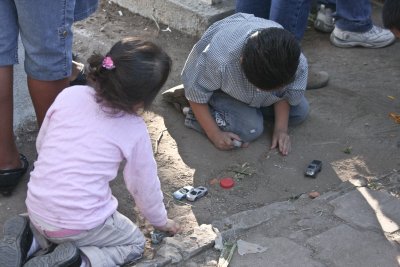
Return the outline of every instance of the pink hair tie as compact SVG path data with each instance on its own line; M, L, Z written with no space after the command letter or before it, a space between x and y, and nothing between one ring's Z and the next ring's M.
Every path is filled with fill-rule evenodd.
M102 67L108 70L111 70L116 68L112 59L110 56L106 56L103 60L102 65Z

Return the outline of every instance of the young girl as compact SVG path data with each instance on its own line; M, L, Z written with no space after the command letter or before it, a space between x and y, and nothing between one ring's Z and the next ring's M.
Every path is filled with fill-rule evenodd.
M139 110L148 108L167 79L170 69L171 61L168 55L153 43L132 38L126 38L114 45L105 57L97 54L90 57L88 61L90 65L88 78L91 86L75 86L65 89L57 98L47 113L37 139L38 158L31 173L26 201L33 237L29 233L28 219L20 216L5 223L4 240L0 245L0 266L19 266L39 247L47 247L49 242L59 244L53 252L46 255L33 257L23 266L118 266L140 258L144 249L145 238L135 224L117 211L118 201L112 194L109 184L116 177L121 162L126 161L123 171L123 175L126 185L142 215L157 229L175 234L179 231L179 225L168 218L164 203L151 143L145 123L138 114Z

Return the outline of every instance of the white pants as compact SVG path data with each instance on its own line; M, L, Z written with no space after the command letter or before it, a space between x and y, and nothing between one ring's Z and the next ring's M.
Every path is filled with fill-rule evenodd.
M54 238L46 235L45 228L40 225L35 226L31 225L32 230L36 239L42 248L45 249L52 243L58 244L66 242L73 242L88 259L92 267L109 267L120 266L126 263L140 259L144 250L145 239L138 227L125 216L116 211L115 213L106 220L104 224L90 230L85 230L78 234L74 235ZM47 229L52 231L55 229Z

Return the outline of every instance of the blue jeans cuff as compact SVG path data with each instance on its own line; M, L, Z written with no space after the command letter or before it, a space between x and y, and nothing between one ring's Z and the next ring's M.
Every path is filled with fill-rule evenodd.
M365 21L349 21L345 19L339 18L335 21L335 24L340 30L354 32L366 32L372 29L373 25L371 18Z

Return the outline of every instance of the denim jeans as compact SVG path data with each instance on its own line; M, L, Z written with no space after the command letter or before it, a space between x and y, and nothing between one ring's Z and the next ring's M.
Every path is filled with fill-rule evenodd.
M251 107L244 103L233 98L225 93L219 92L215 92L208 103L209 105L210 111L221 131L236 133L244 142L250 142L256 139L263 133L264 127L264 120L270 121L274 121L274 111L273 106L259 108ZM298 125L306 119L309 111L309 104L305 97L303 97L299 105L290 107L289 118L289 125ZM190 110L185 119L185 125L201 133L205 133L196 119L192 111Z
M323 4L331 8L336 6L335 25L340 29L345 31L358 32L364 32L369 31L372 27L371 12L372 12L370 0L319 0L318 3Z
M24 64L26 73L31 77L38 80L47 81L52 81L62 79L71 75L72 50L72 40L73 36L72 25L75 20L79 20L85 18L96 10L98 2L97 0L59 0L55 1L41 0L32 1L20 0L0 0L0 66L8 66L18 63L18 36L20 35L25 51L25 59Z
M236 12L249 13L259 17L272 20L279 23L286 29L295 35L297 40L301 41L304 35L307 25L311 4L311 0L241 0L236 0Z
M82 20L88 17L93 13L95 12L98 6L98 0L76 0L74 11L74 22Z
M244 13L253 14L254 16L266 19L269 19L271 3L272 0L236 0L236 12L239 13Z

